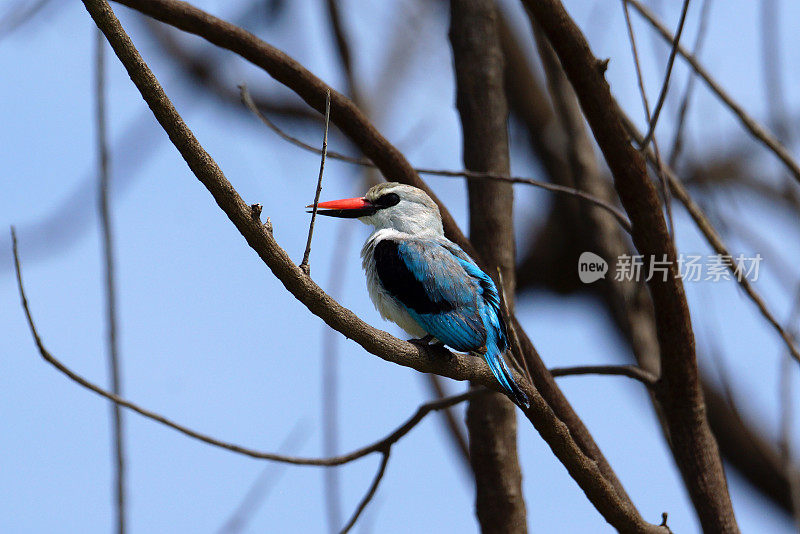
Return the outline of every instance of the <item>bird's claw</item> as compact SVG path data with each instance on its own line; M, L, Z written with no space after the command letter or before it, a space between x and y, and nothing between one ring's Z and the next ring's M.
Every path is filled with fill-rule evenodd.
M446 362L450 363L454 358L454 353L449 350L445 347L445 344L441 342L438 342L428 346L432 351L440 355L444 358Z
M421 338L413 338L407 341L411 343L419 346L426 347L428 346L430 342L433 338L433 336L429 334Z
M427 349L431 352L441 356L448 362L452 361L453 357L453 353L449 350L445 348L445 344L442 342L437 340L435 343L431 343L435 336L429 334L421 338L417 338L409 339L408 342Z

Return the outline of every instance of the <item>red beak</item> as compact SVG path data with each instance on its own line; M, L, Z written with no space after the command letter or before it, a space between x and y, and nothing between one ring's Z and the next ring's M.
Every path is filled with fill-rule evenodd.
M355 198L336 200L318 203L318 214L322 215L345 218L356 218L374 214L378 210L375 206L362 197ZM310 204L307 208L314 208Z

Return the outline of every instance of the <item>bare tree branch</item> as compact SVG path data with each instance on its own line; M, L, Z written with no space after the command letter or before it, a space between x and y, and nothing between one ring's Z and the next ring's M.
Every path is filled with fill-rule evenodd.
M408 366L423 372L431 372L457 379L467 379L494 389L499 387L484 361L474 358L453 357L449 362L436 357L437 351L400 341L371 327L337 304L300 271L277 244L268 229L254 215L259 210L252 210L237 194L214 161L205 151L180 117L125 33L105 0L84 0L84 4L109 41L145 100L191 169L212 195L250 245L296 298L329 324L381 358ZM598 465L607 465L597 450L589 457L582 447L587 441L593 444L585 430L573 423L568 427L554 414L544 397L535 389L525 386L524 391L532 401L525 414L604 517L621 532L663 532L664 528L644 522L629 501L623 499ZM561 411L569 409L558 397L560 390L549 386L552 397ZM530 345L530 340L521 332L521 343ZM579 432L580 442L574 441L572 428ZM332 119L335 123L334 102L336 98L332 92ZM536 353L531 347L525 354ZM544 377L553 378L545 371Z
M322 145L320 167L315 195L312 209L306 246L302 261L298 267L310 276L310 268L308 264L311 248L314 226L317 214L319 200L322 189L322 182L327 151L329 123L330 121L330 93L328 90L326 100L324 133Z
M343 534L348 533L352 528L366 507L373 498L382 479L389 461L390 453L388 449L382 452L382 459L377 472L367 492L348 522L343 528L341 532Z
M646 119L649 125L648 137L644 140L640 150L647 148L654 130L657 117L651 114L647 96L633 28L631 21L627 2L623 0L623 10L637 78L639 90ZM662 187L661 191L666 209L670 236L675 240L675 233L670 191L668 184L661 165L661 158L658 144L653 136L653 148L657 163L656 171ZM678 43L677 39L674 43L667 67L666 79L663 85L657 108L659 113L665 98L674 58L674 53ZM680 24L680 29L682 29L689 0L685 0L684 7Z
M503 83L503 61L496 25L496 8L494 0L450 0L450 16L449 39L452 49L456 87L456 102L462 130L463 163L466 169L474 171L510 174L507 123L508 110ZM474 399L468 404L466 423L469 436L470 460L475 478L475 513L483 532L527 533L526 507L521 482L522 478L517 449L517 424L515 407L506 396L494 394ZM467 184L469 211L469 234L472 242L490 269L487 273L499 272L498 287L500 293L514 294L515 248L513 226L513 190L511 184L487 180L469 180ZM513 301L504 303L513 310Z
M554 377L558 377L588 375L602 375L623 376L631 378L640 382L650 389L655 389L658 380L657 376L637 366L631 365L586 365L584 366L563 367L553 368L550 370Z
M667 95L668 88L674 62L677 53L687 14L690 0L684 0L677 30L675 34L667 64L665 76L655 108L652 114L652 119L648 121L649 123L648 131L644 137L641 147L645 148L653 137L658 119ZM626 12L627 14L627 0L622 0L625 2Z
M576 197L591 203L608 211L616 218L622 228L630 233L630 223L626 216L617 208L610 203L581 190L561 185L544 182L530 178L525 178L487 172L466 170L462 171L456 171L415 167L414 170L420 174L448 177L465 177L472 180L484 179L531 185L553 192ZM321 150L285 132L259 110L245 85L239 85L242 101L261 122L289 143L321 156ZM353 164L370 167L376 167L376 165L368 159L349 156L335 151L327 151L327 157Z
M697 367L691 320L682 284L677 271L677 255L662 213L655 188L648 178L645 160L631 145L628 135L621 121L608 85L603 76L602 63L595 58L584 36L566 12L559 0L523 0L524 4L540 24L556 52L577 95L590 126L612 172L617 190L633 225L633 241L639 252L649 258L667 259L671 264L666 280L651 279L648 283L654 306L657 331L663 364L657 392L668 425L677 463L682 473L704 530L717 532L738 532L737 526L717 445L706 420Z
M116 395L121 395L121 381L118 348L114 258L113 243L113 236L108 194L110 181L105 90L105 39L102 33L97 29L95 45L95 86L98 166L98 202L101 219L102 245L104 258L108 363L111 382L111 391ZM121 410L117 404L111 404L112 422L112 445L114 452L114 460L116 530L118 534L123 534L126 530L126 491L124 436L124 427Z
M667 162L668 166L675 168L679 156L683 147L683 133L690 101L697 78L696 72L692 70L689 75L680 105L678 113L677 124L673 138L672 147ZM705 38L708 26L709 17L712 0L704 0L699 15L700 21L692 51L693 57L699 57Z
M680 45L677 52L684 58L707 85L710 90L733 112L752 136L761 142L781 160L796 180L800 183L800 166L793 158L788 150L770 133L727 94L695 57ZM674 38L670 31L638 0L625 0L651 24L663 38L670 43L674 42Z

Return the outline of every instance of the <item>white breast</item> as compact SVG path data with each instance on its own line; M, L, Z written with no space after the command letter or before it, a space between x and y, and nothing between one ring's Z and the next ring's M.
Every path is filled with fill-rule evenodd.
M373 233L366 242L361 253L362 265L365 272L368 292L373 303L383 318L395 323L412 336L416 338L424 337L427 333L408 313L403 305L388 293L383 287L378 276L374 260L374 247L380 241L387 238L398 239L403 239L402 233L392 229L382 229Z

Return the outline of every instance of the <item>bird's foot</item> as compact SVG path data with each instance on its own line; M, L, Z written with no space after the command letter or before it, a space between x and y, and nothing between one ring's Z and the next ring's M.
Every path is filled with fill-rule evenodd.
M427 347L434 336L429 334L421 338L412 338L407 341L411 343L420 346Z
M429 346L432 351L443 358L446 362L450 363L454 358L454 353L449 350L445 347L445 344L440 341Z
M435 336L429 334L421 338L408 339L408 341L413 344L427 349L432 353L443 358L448 362L451 362L454 356L452 352L446 348L444 343L438 340L434 343L431 343Z

